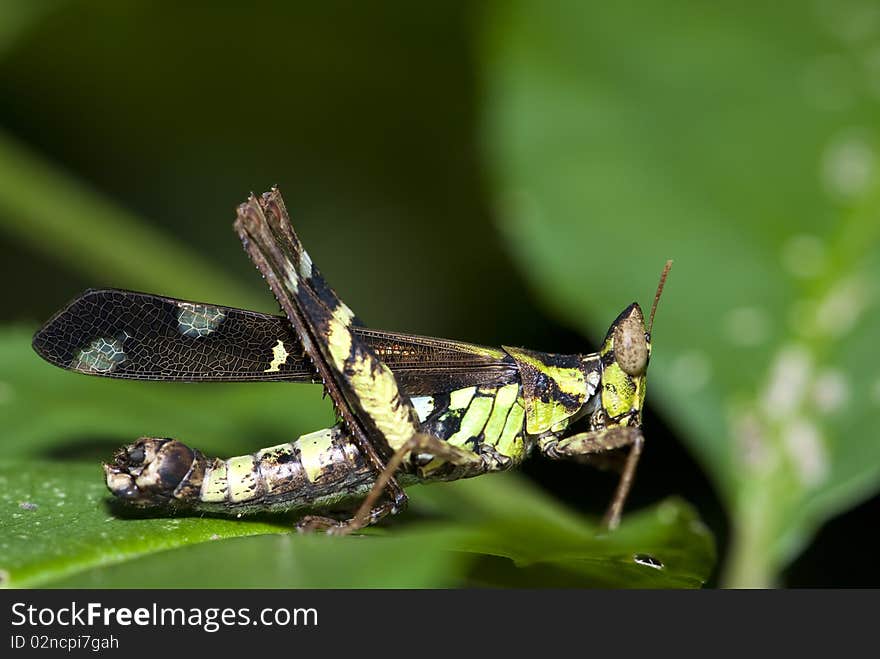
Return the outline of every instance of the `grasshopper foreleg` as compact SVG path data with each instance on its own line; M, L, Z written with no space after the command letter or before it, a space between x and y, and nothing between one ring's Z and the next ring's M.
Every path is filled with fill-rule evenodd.
M623 507L632 485L637 465L643 448L644 438L640 429L635 427L617 426L601 430L580 433L564 439L539 444L539 448L544 455L552 459L589 458L629 446L630 448L623 466L615 493L603 518L603 525L612 531L619 525Z

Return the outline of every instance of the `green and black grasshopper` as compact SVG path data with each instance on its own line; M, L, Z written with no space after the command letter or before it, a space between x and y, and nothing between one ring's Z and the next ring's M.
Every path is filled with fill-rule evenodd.
M192 381L290 381L323 383L341 420L333 427L302 436L293 441L224 460L208 457L177 440L144 437L118 451L110 464L104 465L108 489L116 496L138 506L162 506L232 514L302 510L355 513L346 521L312 514L301 519L300 528L347 534L406 506L405 486L417 482L460 479L516 467L536 448L548 458L593 461L624 454L620 480L604 521L610 528L617 527L643 446L641 423L654 313L670 264L663 271L647 327L639 304L630 304L613 322L598 353L571 355L549 354L511 347L491 348L468 343L367 329L330 288L303 248L292 227L280 193L274 189L239 206L234 226L249 256L260 271L283 309L284 317L121 290L89 290L69 304L36 333L32 345L43 358L55 365L88 374L130 379Z

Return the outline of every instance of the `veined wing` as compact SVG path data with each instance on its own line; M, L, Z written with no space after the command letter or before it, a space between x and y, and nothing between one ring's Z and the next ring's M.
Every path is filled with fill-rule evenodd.
M182 381L281 381L312 382L317 376L289 322L284 317L215 305L122 290L88 290L55 315L34 336L33 347L40 356L56 366L92 375L128 379ZM517 374L515 363L504 351L467 343L357 327L352 330L362 336L394 372L407 394L420 395L475 385L512 382Z
M503 385L516 381L519 376L515 361L503 350L458 341L376 330L363 327L352 327L352 333L363 337L373 350L394 373L399 386L410 395L424 395L478 385Z
M310 381L314 372L303 359L298 342L283 318L248 311L121 290L87 290L52 318L34 335L33 346L38 354L54 365L87 374L128 379L186 381L225 381L282 380Z

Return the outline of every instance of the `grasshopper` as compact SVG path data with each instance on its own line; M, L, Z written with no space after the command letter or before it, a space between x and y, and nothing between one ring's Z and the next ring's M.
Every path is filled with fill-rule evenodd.
M266 280L285 315L279 316L122 290L88 290L49 320L34 336L33 349L52 364L86 374L130 379L192 381L288 381L322 383L340 420L335 426L298 437L293 441L224 460L211 458L175 439L144 437L118 451L104 468L107 486L113 495L135 506L193 510L237 515L270 511L321 512L302 516L297 528L345 535L402 510L408 502L403 488L415 482L446 481L512 469L536 449L549 459L569 459L596 463L623 456L621 476L603 522L611 530L619 523L644 442L641 426L653 318L671 262L664 267L647 324L637 302L626 307L611 325L599 352L573 355L550 354L514 347L491 348L470 343L367 329L327 283L295 234L279 190L274 189L239 206L234 227L247 253ZM330 515L345 511L345 519Z

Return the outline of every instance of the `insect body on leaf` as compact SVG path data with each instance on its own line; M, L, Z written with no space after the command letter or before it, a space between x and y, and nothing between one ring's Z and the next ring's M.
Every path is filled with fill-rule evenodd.
M647 324L638 303L629 304L612 323L598 353L568 355L552 354L505 346L498 348L366 328L330 287L299 242L277 188L240 205L234 226L249 256L261 272L284 312L284 317L121 290L89 290L71 302L36 333L32 345L43 358L55 365L87 374L130 379L192 381L290 381L322 383L333 402L340 423L289 442L228 459L211 458L175 439L145 437L119 450L104 468L108 487L115 496L137 506L159 506L235 514L269 511L311 511L298 524L302 530L324 529L332 533L349 533L402 509L408 501L403 487L416 482L452 480L514 468L535 450L549 458L596 462L622 454L621 476L604 521L609 528L617 527L644 442L641 427L654 312L671 263L665 265ZM349 511L343 521L329 515Z

